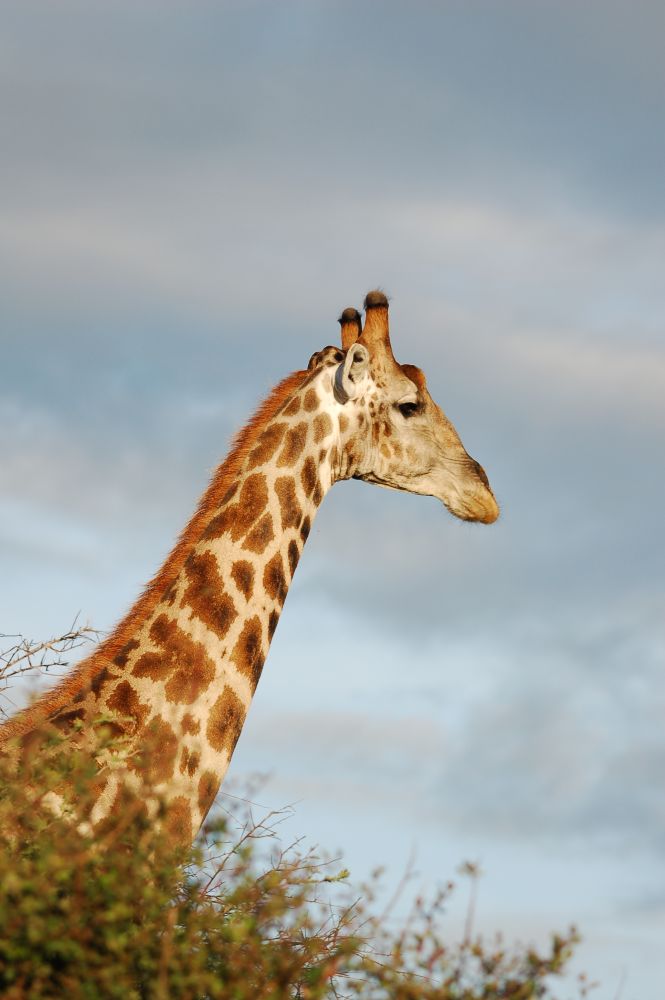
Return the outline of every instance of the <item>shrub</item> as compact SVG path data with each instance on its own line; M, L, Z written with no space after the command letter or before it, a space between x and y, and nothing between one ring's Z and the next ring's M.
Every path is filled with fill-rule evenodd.
M344 872L297 846L280 850L272 822L253 823L250 815L218 818L208 823L192 848L175 848L160 833L159 819L148 819L144 805L146 789L126 794L122 808L93 833L86 822L94 792L95 772L88 758L60 736L52 738L18 764L8 756L0 759L0 829L4 832L0 863L0 994L8 1000L23 998L221 998L264 1000L291 997L306 1000L339 996L409 1000L489 1000L508 997L512 1000L550 996L549 979L563 970L576 939L574 932L553 938L546 955L529 948L507 950L499 943L489 947L467 934L463 943L451 947L441 939L438 919L450 886L428 905L419 900L402 930L390 931L386 920L370 915L371 886L362 902L352 895ZM76 791L65 816L55 814L48 801L64 782Z

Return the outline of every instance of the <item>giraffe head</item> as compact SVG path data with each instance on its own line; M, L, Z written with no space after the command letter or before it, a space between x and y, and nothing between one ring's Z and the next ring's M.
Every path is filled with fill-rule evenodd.
M340 318L345 356L334 372L334 396L340 408L340 425L343 430L340 469L342 479L351 477L386 487L439 498L451 513L464 520L491 523L498 519L499 509L484 470L466 451L455 428L429 394L424 373L414 365L397 363L393 355L389 335L387 298L381 291L372 291L365 298L365 325L361 329L360 314L354 309L346 309Z

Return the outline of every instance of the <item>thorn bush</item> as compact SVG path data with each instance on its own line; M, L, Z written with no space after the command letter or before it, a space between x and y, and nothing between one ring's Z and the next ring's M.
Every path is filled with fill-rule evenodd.
M34 752L0 757L0 886L0 995L8 1000L132 998L218 998L263 1000L353 997L410 1000L520 1000L549 996L552 978L563 971L577 937L574 932L553 938L545 955L530 948L505 949L498 941L488 946L468 935L456 946L442 940L439 924L450 886L427 904L418 899L404 926L394 931L391 920L371 915L372 885L365 887L360 899L348 885L347 872L296 845L280 848L273 816L257 824L247 811L240 824L227 816L208 822L192 847L177 847L164 835L159 813L151 819L145 809L147 789L126 792L121 806L94 831L87 820L94 797L96 765L69 740L50 736ZM63 787L74 790L57 815L51 802Z

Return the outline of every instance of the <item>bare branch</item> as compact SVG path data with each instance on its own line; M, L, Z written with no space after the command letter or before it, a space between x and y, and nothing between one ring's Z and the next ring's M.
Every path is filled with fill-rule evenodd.
M41 674L69 666L73 657L69 655L88 643L97 642L102 633L88 624L79 626L77 616L68 630L63 634L44 641L36 641L28 639L21 635L0 633L0 643L4 640L13 640L10 645L0 652L0 697L6 701L11 702L6 692L16 678L29 673L37 673ZM4 706L0 703L0 715L6 716L8 714Z

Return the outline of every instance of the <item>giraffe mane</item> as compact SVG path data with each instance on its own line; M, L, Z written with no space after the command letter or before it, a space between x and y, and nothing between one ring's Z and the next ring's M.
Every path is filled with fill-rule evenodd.
M229 453L217 468L194 513L161 567L145 587L142 593L106 639L88 656L83 659L54 687L0 726L0 744L22 735L39 725L87 689L95 675L111 662L129 639L139 622L150 614L169 585L176 577L199 538L212 513L219 505L226 492L234 485L243 462L261 433L291 395L311 377L312 372L296 371L284 378L260 404L248 421L234 436Z

